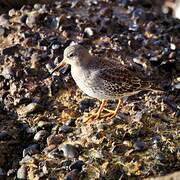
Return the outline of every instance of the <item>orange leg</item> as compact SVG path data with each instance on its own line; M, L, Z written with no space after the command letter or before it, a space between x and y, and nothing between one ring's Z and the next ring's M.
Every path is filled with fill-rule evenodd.
M103 109L105 110L109 112L109 113L103 116L103 118L108 117L108 119L111 119L117 115L119 109L122 104L122 100L120 99L119 98L118 103L116 108L113 112L113 110Z
M106 104L106 100L102 100L102 102L99 109L98 109L97 113L91 115L85 122L92 120L95 120L99 118L101 114L101 112L102 112L104 107Z

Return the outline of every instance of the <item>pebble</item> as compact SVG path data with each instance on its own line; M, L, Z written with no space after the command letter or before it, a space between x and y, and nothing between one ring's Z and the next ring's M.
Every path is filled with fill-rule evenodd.
M20 116L26 116L30 114L40 110L41 109L41 105L35 102L33 102L24 107L17 109L17 111Z
M161 142L161 137L157 135L158 136L155 136L152 138L153 144L157 144Z
M0 17L0 26L4 27L8 27L9 25L9 16L6 14L1 14Z
M80 172L82 169L83 164L84 166L84 162L82 160L78 160L74 162L69 166L69 168L71 171L75 169L76 169Z
M60 151L64 151L63 152L64 157L69 158L77 158L78 157L80 153L80 149L73 145L69 144L63 144L58 147Z
M9 80L10 79L13 77L14 77L14 71L13 73L12 67L6 66L8 67L3 67L3 70L1 74L4 78Z
M23 150L23 157L25 157L27 155L32 156L32 155L40 153L40 145L38 144L34 144L29 146Z
M47 155L48 153L52 151L52 150L56 148L56 145L52 144L53 145L50 145L44 148L42 152Z
M3 36L5 33L5 29L1 27L0 28L0 36Z
M0 180L2 180L6 179L6 173L4 169L0 168Z
M142 151L146 149L146 145L145 142L141 141L136 141L134 144L134 149L137 151Z
M41 130L37 132L34 137L34 140L38 142L41 141L41 142L45 140L46 140L47 136L48 138L49 132L45 130Z
M42 128L48 130L52 128L53 127L53 123L51 122L40 120L37 125L37 127ZM45 118L45 120L46 120L46 119Z
M28 179L27 178L27 168L24 166L22 166L18 169L17 174L17 179L24 180Z
M29 15L26 19L26 25L31 28L32 28L37 25L37 15L33 14Z
M34 158L28 155L24 156L26 157L23 157L19 163L21 165L30 163L34 162Z
M93 99L86 98L84 99L80 102L80 111L82 112L89 111L89 107L90 108L95 106L95 102L97 102Z
M94 32L92 28L90 27L86 27L84 30L85 35L88 37L92 37L94 34Z
M8 47L3 49L2 52L3 55L14 55L16 51L20 50L19 49L19 45L17 44L13 45L12 45Z
M132 31L138 31L139 29L139 25L137 24L130 24L129 26L129 30Z
M75 127L76 125L76 119L72 118L70 119L66 122L67 127L68 126Z
M69 126L64 124L65 125L62 125L59 129L59 133L69 133L73 131L73 128Z
M50 158L56 159L58 158L62 158L63 156L63 154L61 150L60 152L58 148L55 148L46 155Z
M0 134L0 141L7 141L13 138L7 133L9 132L6 131L1 131Z
M163 153L158 153L156 154L155 155L155 159L159 161L161 161L165 160L165 155L164 157Z
M124 153L128 150L128 146L124 144L118 144L120 145L115 145L112 150L112 153L115 154Z
M65 180L78 180L79 175L79 171L76 169L74 169L68 173L67 174L64 179Z
M64 135L60 134L56 134L56 135L53 134L51 135L47 138L47 145L49 146L54 144L55 145L61 144L64 138Z

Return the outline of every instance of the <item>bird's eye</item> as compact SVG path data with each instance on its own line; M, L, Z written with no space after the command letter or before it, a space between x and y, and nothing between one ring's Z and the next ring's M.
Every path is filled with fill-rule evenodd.
M69 53L69 58L71 58L75 56L74 52L73 54L72 52L70 55Z

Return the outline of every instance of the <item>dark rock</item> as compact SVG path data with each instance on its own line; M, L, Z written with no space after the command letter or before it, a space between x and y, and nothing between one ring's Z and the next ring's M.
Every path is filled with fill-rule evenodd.
M72 118L66 122L67 127L68 126L75 127L76 125L75 121L76 123L76 119Z
M123 144L118 144L120 145L115 145L112 150L113 155L114 154L125 153L128 149L128 147L127 146Z
M145 142L141 141L136 141L134 144L134 146L135 150L139 151L143 151L144 150L147 148Z
M40 153L40 145L38 144L34 144L27 147L27 148L23 150L23 157L25 157L27 155L32 156L32 155Z
M69 126L64 124L65 125L62 125L59 129L59 133L69 133L73 131L73 128Z
M52 95L54 95L59 92L59 90L65 89L64 88L65 86L64 81L61 77L57 76L53 76L53 80L51 84L51 89Z
M74 169L76 169L80 172L82 169L83 164L84 166L84 162L82 160L78 160L74 162L70 165L69 169L72 171Z
M8 134L9 133L5 131L1 131L0 134L0 141L7 141L11 139L13 138Z
M3 55L14 55L16 51L18 51L20 47L19 44L14 44L16 45L13 45L9 47L3 49L2 52Z
M86 98L84 99L80 102L80 110L81 112L88 111L89 111L89 108L94 107L96 103L97 102L93 99Z
M59 134L55 135L54 134L50 135L47 139L47 142L48 146L53 144L56 145L61 144L64 138L65 137L61 134Z
M76 169L75 169L71 171L65 176L64 180L78 180L79 178L78 179L79 175L79 171Z

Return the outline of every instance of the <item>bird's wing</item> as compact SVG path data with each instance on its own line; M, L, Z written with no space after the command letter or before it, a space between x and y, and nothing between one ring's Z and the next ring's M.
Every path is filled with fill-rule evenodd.
M142 90L146 90L151 89L150 84L148 81L138 76L136 72L129 68L125 67L116 67L112 68L105 68L98 71L98 77L101 83L102 81L103 83L104 89L105 87L107 91L112 92L119 94L130 94L134 92L138 92Z

